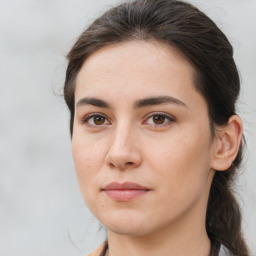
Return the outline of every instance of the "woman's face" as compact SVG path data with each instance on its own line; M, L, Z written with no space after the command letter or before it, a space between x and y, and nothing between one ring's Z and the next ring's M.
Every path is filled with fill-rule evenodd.
M105 47L95 52L86 60L77 77L75 96L75 109L74 126L72 142L73 155L79 184L83 198L91 211L110 231L125 235L142 235L151 234L160 230L172 229L181 225L194 225L205 221L205 214L209 190L214 172L211 168L213 160L213 140L211 135L206 101L196 90L193 83L193 69L189 63L182 59L176 50L159 42L129 42Z

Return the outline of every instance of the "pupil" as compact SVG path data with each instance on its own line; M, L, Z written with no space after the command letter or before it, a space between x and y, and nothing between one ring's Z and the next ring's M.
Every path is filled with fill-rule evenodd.
M158 116L154 116L153 119L156 124L160 124L164 123L165 119L165 117L160 115L156 115Z
M94 118L94 122L96 125L100 125L104 123L105 119L103 117L99 116L95 116Z

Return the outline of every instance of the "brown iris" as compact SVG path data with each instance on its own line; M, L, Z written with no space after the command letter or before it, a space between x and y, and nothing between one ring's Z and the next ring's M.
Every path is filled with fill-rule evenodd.
M96 125L100 125L104 124L105 120L105 118L101 116L95 116L93 119L93 120Z
M153 118L154 123L157 124L163 124L165 121L166 117L162 115L154 115Z

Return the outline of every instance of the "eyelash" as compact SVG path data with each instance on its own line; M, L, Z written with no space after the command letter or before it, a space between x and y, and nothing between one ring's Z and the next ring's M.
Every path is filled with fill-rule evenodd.
M151 118L158 117L163 117L165 119L164 123L160 124L153 123L149 125L156 127L160 127L159 128L167 126L171 123L175 122L177 120L174 117L168 114L160 112L153 112L155 113L150 113L146 118L145 120L147 121L148 120ZM143 124L145 122L144 120Z
M90 114L89 114L82 119L82 124L84 124L89 127L96 128L98 128L104 126L106 121L110 124L106 124L108 125L111 124L111 123L106 116L100 113L92 113ZM152 126L157 127L159 128L167 126L171 123L175 122L176 120L174 117L165 113L159 112L153 112L155 113L150 113L143 122L144 125L148 119L149 120L150 118L159 117L163 117L164 119L164 123L159 124L153 123L148 125ZM89 124L89 121L97 117L99 117L104 119L104 123L102 124Z
M106 116L100 113L93 113L86 115L82 120L82 124L84 124L89 127L95 128L99 128L101 126L105 124L100 125L94 124L89 124L89 121L92 119L97 117L104 118L104 124L106 120L108 120Z

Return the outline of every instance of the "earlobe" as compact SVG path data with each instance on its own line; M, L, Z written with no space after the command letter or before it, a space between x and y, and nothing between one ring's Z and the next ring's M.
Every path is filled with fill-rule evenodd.
M242 122L239 116L235 115L232 115L229 119L228 124L223 127L221 127L219 131L216 132L215 144L212 161L211 168L217 171L222 171L227 170L235 159L237 155L241 143L242 135Z

